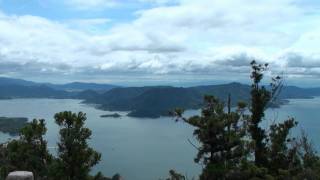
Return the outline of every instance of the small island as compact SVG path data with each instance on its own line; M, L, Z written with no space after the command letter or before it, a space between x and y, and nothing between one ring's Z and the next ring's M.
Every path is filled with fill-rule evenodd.
M113 118L117 118L121 117L121 115L117 113L115 113L111 114L102 115L99 117L105 118L112 117Z
M9 135L14 136L19 134L21 128L25 126L27 124L28 120L28 118L18 117L14 117L8 118L10 117L0 117L0 131L4 133L9 133Z

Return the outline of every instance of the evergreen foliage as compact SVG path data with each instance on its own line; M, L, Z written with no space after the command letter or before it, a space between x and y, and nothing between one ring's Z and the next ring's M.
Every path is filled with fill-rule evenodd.
M250 96L251 102L248 107L244 102L239 102L237 108L232 110L231 95L228 95L227 103L223 103L216 97L209 95L205 96L201 115L184 118L182 109L176 109L173 114L179 119L195 127L194 135L199 142L198 152L194 162L204 165L199 180L230 180L243 179L298 180L302 179L313 180L320 179L320 159L304 132L300 138L292 137L289 132L299 124L292 118L273 124L269 127L264 127L260 124L265 120L264 111L273 104L282 88L282 81L280 77L273 78L270 88L262 85L263 75L268 68L268 64L261 65L252 60L251 65L252 69L251 74L252 83ZM90 175L91 168L100 161L101 155L89 146L88 141L93 133L85 126L86 114L81 112L77 113L67 111L58 113L54 117L56 122L60 126L57 158L49 153L44 136L47 130L43 119L30 121L20 132L19 138L0 145L0 178L4 179L10 171L19 170L32 171L37 179L60 180L99 180L110 179L105 177L100 173L94 176ZM187 178L171 169L168 180L183 180ZM120 175L115 175L112 179L120 179Z
M10 117L0 117L0 131L5 133L9 133L11 135L19 135L20 130L27 124L28 120L28 118Z
M58 113L54 117L56 122L61 128L59 133L60 135L60 141L58 144L58 157L56 161L55 168L56 172L54 174L58 176L54 179L77 180L84 180L89 179L89 175L91 168L99 162L102 155L89 147L87 140L90 139L91 134L91 130L83 126L86 119L86 114L79 112L78 114L67 111Z
M90 169L100 161L101 155L89 146L87 141L91 138L91 130L85 127L86 114L79 112L78 114L66 111L58 113L55 116L56 123L60 126L60 140L58 143L58 153L56 158L49 153L47 146L47 142L44 140L44 136L47 130L43 119L39 120L34 120L21 129L19 138L0 145L0 179L5 179L9 172L19 170L30 171L34 174L36 179L61 180L98 180L111 179L103 176L100 172L94 176L90 176ZM113 179L120 179L115 176Z
M205 96L201 115L188 118L183 118L183 110L177 108L174 113L178 120L182 120L187 123L195 127L194 134L200 145L198 148L198 153L195 159L195 163L201 163L204 167L199 179L204 180L249 179L270 179L275 180L290 179L319 179L320 163L319 158L305 134L300 138L295 138L290 136L290 131L299 124L292 118L279 123L275 123L268 127L262 127L261 123L265 118L265 110L272 105L277 98L282 88L282 79L278 76L273 78L269 88L262 85L263 75L268 68L268 64L258 64L255 60L250 63L252 68L251 75L252 82L251 91L251 103L247 109L243 102L238 104L238 109L232 112L230 107L231 101L230 95L227 102L227 106L213 96ZM248 109L249 113L245 113Z
M194 134L201 144L201 145L198 149L198 153L195 162L203 164L205 167L200 179L212 179L225 178L231 176L239 169L239 164L246 153L245 150L245 141L243 137L245 136L245 128L243 120L244 105L240 104L235 112L231 112L230 100L228 104L228 112L224 110L225 105L212 96L205 96L204 101L205 101L205 105L200 116L194 116L187 119L181 117L181 111L176 111L179 117L196 128Z
M52 157L49 153L47 147L47 143L44 139L44 136L47 130L43 119L39 120L36 119L26 125L21 131L19 138L11 141L6 144L2 144L0 148L0 161L1 177L4 179L9 172L15 170L25 170L30 171L34 173L35 177L46 177L48 173L48 166L52 161Z
M165 179L168 180L186 180L188 179L184 176L180 174L173 170L170 170L169 173L169 178Z

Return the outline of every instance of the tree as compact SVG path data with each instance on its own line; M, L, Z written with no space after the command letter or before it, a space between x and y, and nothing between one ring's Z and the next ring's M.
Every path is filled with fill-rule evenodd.
M251 74L252 84L250 93L251 97L249 108L249 114L245 113L246 107L244 103L239 103L238 108L235 112L231 112L231 101L230 94L227 103L227 113L224 104L212 96L205 96L205 102L200 116L194 116L190 118L182 118L183 110L177 108L174 114L178 120L182 119L185 122L195 127L194 134L199 142L197 158L194 160L198 163L203 163L204 167L200 176L200 180L223 179L270 179L274 180L291 179L320 179L320 160L305 134L299 139L290 136L290 131L298 124L292 117L280 123L275 123L268 127L261 126L261 122L265 119L265 110L277 103L277 99L282 87L282 79L278 76L273 78L269 88L262 85L263 75L268 68L268 64L259 64L252 60L251 65L252 69Z
M60 141L58 144L58 156L57 161L52 167L53 171L50 175L55 176L54 179L77 180L86 180L91 178L89 175L91 168L99 162L101 158L101 154L90 148L87 141L91 138L91 130L83 126L86 120L86 114L79 112L78 114L68 111L57 113L54 117L56 122L61 128L59 133L60 135Z
M299 156L298 152L301 146L296 143L296 145L291 145L296 139L289 136L290 131L297 125L297 122L292 118L276 124L272 124L269 128L263 128L260 123L262 122L265 116L264 112L266 109L275 104L282 87L282 81L279 76L273 77L269 89L260 84L263 78L263 73L268 69L268 64L264 64L264 65L256 63L256 60L251 62L252 71L250 76L252 80L251 93L251 105L249 109L251 113L248 119L248 130L251 137L251 149L254 154L254 164L257 169L264 169L268 173L266 173L260 177L267 175L276 178L293 177L299 172L304 161ZM270 133L265 133L270 130Z
M277 176L282 169L282 173L287 170L286 174L291 173L287 171L292 167L296 166L298 162L296 160L296 149L295 147L291 148L288 147L288 143L293 141L296 139L288 137L290 130L297 125L297 122L292 118L288 120L287 120L282 123L270 125L270 132L269 136L270 140L269 153L269 160L270 162L269 167L270 173Z
M170 177L165 180L186 180L188 179L184 176L180 174L173 170L171 170L170 169L169 174Z
M253 82L251 88L251 108L250 106L251 117L248 122L249 128L249 132L251 136L254 149L254 154L255 164L259 166L263 166L267 164L267 157L265 156L267 152L266 142L265 140L267 136L264 129L259 126L264 116L264 112L266 109L268 104L272 98L272 94L265 87L260 85L260 83L263 78L263 72L268 68L268 64L261 65L256 63L256 61L252 61L251 64L252 70L251 74L251 78Z
M245 103L239 103L237 111L232 112L231 110L230 99L228 102L227 112L225 112L225 105L213 96L205 96L201 116L194 116L190 118L186 118L182 117L182 111L178 109L175 112L177 117L187 123L195 127L194 134L200 143L200 147L198 147L198 153L195 159L195 163L201 163L204 165L204 169L199 179L207 180L210 179L224 179L233 177L233 174L236 173L240 166L240 163L245 156L245 141L243 138L245 134L245 128L243 120L243 111L245 107Z
M0 149L1 173L1 177L5 178L8 172L16 170L25 170L33 172L36 178L41 177L47 177L48 173L48 165L52 162L52 157L49 153L47 147L47 143L43 137L47 130L43 119L39 120L34 119L33 121L29 123L23 128L21 130L19 138L11 141L6 144L2 144Z

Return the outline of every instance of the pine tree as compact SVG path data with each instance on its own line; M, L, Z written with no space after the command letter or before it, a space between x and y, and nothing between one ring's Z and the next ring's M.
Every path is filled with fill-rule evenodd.
M182 118L182 110L176 110L175 113L178 118L195 127L194 134L200 143L200 147L198 149L198 153L195 162L204 164L204 169L199 179L207 180L210 179L227 179L232 177L234 173L236 173L239 168L240 162L245 156L245 143L243 139L245 132L243 121L243 111L245 107L243 103L239 103L238 109L234 112L231 111L230 100L228 104L228 111L225 113L225 105L213 96L205 96L204 101L205 104L202 110L201 116L194 116L190 118Z
M61 127L59 134L60 134L60 141L58 144L58 156L57 163L53 165L53 171L52 175L56 174L55 179L76 180L86 180L91 178L89 175L91 168L99 162L101 157L101 154L90 148L87 141L90 139L91 134L91 130L83 126L86 120L86 114L79 112L78 114L67 111L55 114L55 119L56 123Z
M47 130L43 119L39 120L36 119L29 123L23 128L21 130L19 138L11 141L1 146L1 151L0 155L1 163L1 176L5 178L9 171L19 170L32 171L36 178L42 177L43 178L47 177L48 173L48 165L52 162L52 157L49 153L47 147L47 143L43 137Z
M267 137L264 129L259 126L265 116L264 112L266 109L268 104L272 98L270 92L265 87L260 85L261 81L263 78L263 72L268 68L268 64L261 65L256 63L256 61L252 61L251 64L252 69L251 78L253 81L251 88L251 105L250 109L251 113L251 117L248 122L250 135L251 135L254 152L255 165L262 166L267 165L267 158L266 156L267 150L265 138Z
M251 100L249 108L249 114L245 113L246 107L244 103L239 103L238 108L235 112L231 111L231 101L230 94L227 103L227 108L218 100L212 96L205 96L205 102L200 116L194 116L190 118L182 118L183 110L177 109L174 114L178 120L182 119L185 122L195 127L194 134L199 142L198 153L195 162L204 164L204 168L200 176L200 180L225 179L274 179L278 180L287 179L319 179L320 171L320 160L305 135L299 140L290 136L290 132L298 123L292 118L279 123L275 123L268 127L261 126L261 122L265 119L265 110L276 103L277 99L282 87L282 79L278 76L273 78L269 89L262 85L263 74L268 69L268 64L261 65L252 60L251 66L252 68L251 77L252 81L251 92Z

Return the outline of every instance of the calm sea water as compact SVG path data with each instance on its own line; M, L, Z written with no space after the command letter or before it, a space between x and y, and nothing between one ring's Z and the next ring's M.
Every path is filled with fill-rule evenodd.
M196 150L188 143L187 139L193 139L192 135L193 129L184 123L175 123L172 118L162 118L156 119L123 117L119 118L100 118L100 115L111 113L99 110L87 105L81 104L79 100L41 99L15 99L13 100L0 100L0 116L17 117L28 117L30 120L34 118L42 118L46 120L47 128L48 129L46 137L53 153L56 151L54 148L58 139L58 127L55 123L53 117L55 113L66 110L76 112L82 111L87 114L87 118L86 124L92 131L91 145L98 151L102 153L102 160L94 169L95 172L100 171L109 176L119 173L126 179L131 180L149 180L163 178L167 177L168 171L174 169L191 177L197 175L201 167L192 161L196 154ZM0 136L0 141L6 141L10 136L2 133ZM125 115L124 111L119 113Z
M134 180L142 180L163 179L167 176L169 169L174 169L191 177L196 176L200 172L201 167L193 162L193 159L196 155L196 150L188 143L188 139L195 141L192 135L193 129L189 126L183 123L175 123L172 118L164 117L156 119L140 118L134 118L123 116L120 118L100 118L100 115L111 113L99 110L87 105L81 104L79 100L35 99L16 99L12 100L0 100L0 116L17 117L28 117L30 120L34 118L42 118L46 120L48 131L46 137L51 151L55 154L55 149L58 138L58 127L54 122L53 116L57 112L68 110L76 112L81 111L87 113L87 121L86 125L92 130L93 134L90 143L96 150L102 153L102 161L94 168L94 172L101 171L106 175L111 176L116 173L120 173L125 179ZM296 135L302 127L307 133L314 143L317 149L320 149L320 143L316 142L319 136L320 124L320 97L313 99L300 99L290 100L289 104L281 107L280 109L268 109L265 125L270 124L274 121L280 121L290 117L296 118L299 122L299 126L293 134ZM0 141L3 142L11 137L6 134L0 133ZM189 111L188 114L193 114L198 111ZM120 114L125 115L125 112L119 112Z

